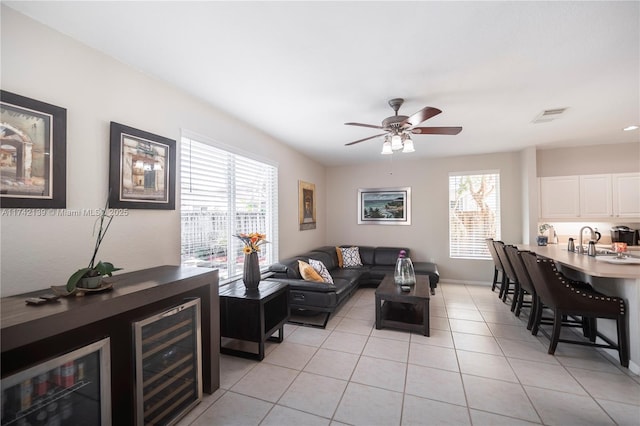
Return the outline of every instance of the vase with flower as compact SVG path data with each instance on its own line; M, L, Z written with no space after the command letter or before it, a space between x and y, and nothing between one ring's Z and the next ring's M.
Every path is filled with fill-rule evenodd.
M267 243L265 234L255 233L242 233L234 235L241 240L244 246L243 249L243 253L245 254L243 271L243 283L248 291L257 291L260 282L261 276L258 256L261 246Z

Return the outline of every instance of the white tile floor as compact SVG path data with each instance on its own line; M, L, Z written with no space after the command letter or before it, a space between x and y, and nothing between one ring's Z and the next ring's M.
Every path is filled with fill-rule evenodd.
M330 320L326 330L287 325L283 344L269 343L264 361L259 362L221 355L221 387L214 395L205 395L203 401L180 422L179 426L194 425L474 425L640 425L640 378L633 375L593 348L560 343L555 356L546 354L548 342L544 336L532 337L525 328L527 310L518 320L488 287L440 284L437 293L431 300L431 337L402 331L375 330L374 289L360 289Z

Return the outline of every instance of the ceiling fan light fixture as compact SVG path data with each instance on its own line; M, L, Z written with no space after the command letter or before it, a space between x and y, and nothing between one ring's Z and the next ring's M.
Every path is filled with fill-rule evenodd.
M394 134L391 138L391 148L394 152L403 148L402 137L398 134Z
M411 138L409 137L407 137L404 142L404 146L402 152L405 153L410 153L415 152L414 145L414 144Z
M391 144L387 139L383 144L381 155L388 155L393 154L392 146Z

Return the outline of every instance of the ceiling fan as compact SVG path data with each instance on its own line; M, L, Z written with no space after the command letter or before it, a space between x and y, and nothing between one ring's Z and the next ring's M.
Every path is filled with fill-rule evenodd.
M395 98L387 101L396 114L384 119L381 126L359 123L349 122L344 125L348 125L372 128L384 130L384 132L373 136L368 137L345 144L347 146L383 136L385 137L382 154L391 154L395 151L402 150L402 152L415 152L410 134L429 134L456 135L462 131L462 127L415 127L419 124L443 112L437 108L429 107L425 107L410 116L398 115L398 111L405 100L401 98Z

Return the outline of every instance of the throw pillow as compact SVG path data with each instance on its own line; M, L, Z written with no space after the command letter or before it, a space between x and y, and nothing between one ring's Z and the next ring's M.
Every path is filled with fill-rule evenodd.
M304 281L324 282L323 278L316 272L314 268L304 261L298 260L299 267L300 273Z
M343 266L343 262L342 251L340 247L336 247L336 251L338 260L338 265L341 269Z
M348 248L341 248L343 260L343 267L347 268L348 267L358 267L362 266L362 262L360 258L359 247L350 247Z
M334 283L332 278L329 272L323 262L318 260L313 259L309 259L309 263L318 274L322 277L324 282L332 284Z

